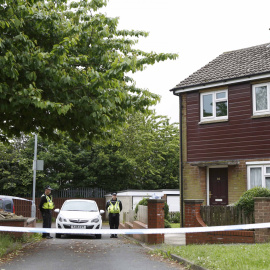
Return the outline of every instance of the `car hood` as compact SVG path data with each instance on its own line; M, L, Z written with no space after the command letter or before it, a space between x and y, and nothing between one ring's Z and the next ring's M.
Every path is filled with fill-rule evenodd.
M69 219L72 218L89 219L90 219L100 216L99 212L92 212L76 211L60 211L59 215L63 216Z

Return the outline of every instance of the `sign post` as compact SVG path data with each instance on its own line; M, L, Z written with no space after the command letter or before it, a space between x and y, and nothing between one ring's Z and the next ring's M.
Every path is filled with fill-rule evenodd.
M33 170L33 194L31 213L31 217L34 218L36 217L36 212L35 197L36 181L36 177L37 161L37 134L35 134L35 142L34 153Z

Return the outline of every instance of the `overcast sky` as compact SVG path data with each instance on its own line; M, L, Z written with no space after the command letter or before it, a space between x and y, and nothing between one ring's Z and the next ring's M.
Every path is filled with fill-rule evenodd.
M179 58L174 61L169 60L162 63L158 63L153 66L149 66L145 71L137 73L133 76L137 83L137 87L148 89L152 92L161 95L161 101L155 108L158 114L168 116L172 122L179 122L179 116L178 97L174 96L170 90L181 81L222 53L228 51L249 47L266 43L270 43L270 0L259 0L255 1L243 0L228 0L224 1L214 0L110 0L105 10L108 16L120 18L118 29L139 30L143 30L150 33L147 38L141 38L138 47L142 50L150 52L179 53Z

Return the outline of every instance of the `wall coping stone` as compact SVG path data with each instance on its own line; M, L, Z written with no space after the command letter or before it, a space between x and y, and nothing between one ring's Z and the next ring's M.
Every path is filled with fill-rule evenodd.
M21 221L19 222L24 221L25 221L29 218L11 218L9 219L0 219L0 222L11 222L9 221L13 222L13 221L17 222Z
M36 218L27 218L27 224L30 224L36 221Z
M202 203L205 201L202 199L185 199L184 202L187 203Z
M270 197L254 197L254 200L257 201L270 201Z
M163 199L147 199L148 203L150 202L153 203L161 203L166 201Z

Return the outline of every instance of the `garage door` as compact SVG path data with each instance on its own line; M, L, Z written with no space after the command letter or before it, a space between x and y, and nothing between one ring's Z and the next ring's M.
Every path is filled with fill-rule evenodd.
M167 203L169 207L169 212L180 212L180 197L178 194L177 196L167 195Z

